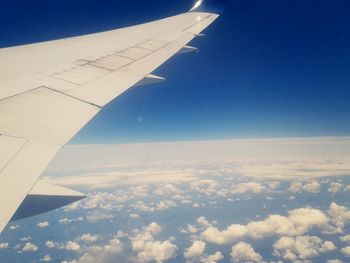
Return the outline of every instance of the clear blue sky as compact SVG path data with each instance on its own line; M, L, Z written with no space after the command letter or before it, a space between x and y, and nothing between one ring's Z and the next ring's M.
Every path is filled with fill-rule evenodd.
M277 0L261 1L231 0L221 18L206 30L206 37L195 40L192 44L200 48L200 54L177 55L154 73L168 78L165 83L132 89L107 106L71 143L105 143L215 139L253 137L273 137L339 135L350 135L350 2L346 0L329 1L323 0ZM179 13L190 8L194 1L186 0L123 1L119 0L98 0L62 0L58 1L26 0L4 0L0 12L0 46L4 47L112 29L148 21Z

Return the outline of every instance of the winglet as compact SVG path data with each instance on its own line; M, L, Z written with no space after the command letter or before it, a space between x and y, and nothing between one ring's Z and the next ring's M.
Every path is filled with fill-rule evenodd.
M151 74L149 74L133 86L142 86L156 83L161 82L165 80L165 78Z

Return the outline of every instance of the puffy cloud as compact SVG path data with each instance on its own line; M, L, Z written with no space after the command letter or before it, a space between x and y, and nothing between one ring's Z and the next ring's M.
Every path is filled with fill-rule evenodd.
M72 241L68 241L65 246L65 249L71 251L78 251L80 248L80 244L76 242Z
M137 201L133 206L134 208L143 212L154 212L155 210L154 208L147 205L142 201Z
M336 249L335 245L330 241L323 242L319 237L313 236L299 236L295 237L283 236L276 241L273 246L274 248L274 254L279 257L281 257L285 260L295 261L296 260L302 260L314 257L319 255L319 253L326 253L332 251Z
M197 220L196 220L198 224L204 227L211 227L212 225L205 217L201 216L202 217L197 218Z
M22 251L27 252L34 252L38 250L38 246L37 246L34 244L30 242L28 242L23 246Z
M167 240L163 242L159 241L149 241L145 243L143 249L136 255L137 262L152 262L150 261L162 262L166 260L170 259L176 256L176 252L177 248L176 245Z
M218 251L213 254L208 256L207 258L203 258L202 261L204 263L215 263L219 261L224 259L224 257L220 251Z
M182 192L181 190L174 185L172 184L167 184L159 186L152 192L157 195L170 195L181 194Z
M175 244L168 240L162 242L162 241L155 240L155 236L159 234L162 230L161 226L154 222L145 227L141 230L135 229L133 232L133 236L130 237L132 248L137 254L135 260L138 262L148 262L152 261L161 262L175 257L177 248Z
M260 239L274 235L285 235L292 236L304 234L311 229L317 227L326 227L328 222L327 216L321 210L310 208L302 208L289 211L288 216L272 215L262 221L252 221L245 225L238 224L234 224L221 231L214 226L206 225L207 228L201 233L201 237L206 241L217 244L225 244L248 237L249 237L255 240Z
M193 234L197 233L198 231L198 229L194 226L190 224L188 224L186 229L188 233Z
M247 193L260 193L266 189L267 188L259 183L253 182L249 182L247 183L241 183L232 187L233 194L234 193L242 194Z
M99 238L100 240L100 236L98 235L92 235L88 233L89 234L84 234L78 238L80 240L86 243L92 243L98 240Z
M350 235L344 235L346 236L341 236L339 239L344 242L350 242Z
M288 190L294 193L308 192L311 193L318 193L320 190L320 183L314 180L309 182L304 183L300 181L293 181L290 186Z
M340 233L342 232L345 225L346 224L350 221L350 211L347 207L339 205L334 202L332 202L328 210L328 213L331 217L331 221L334 226L333 228L333 232Z
M176 203L174 201L170 200L163 200L159 202L156 207L157 210L165 210L176 206Z
M94 213L92 214L88 216L87 215L87 219L91 222L95 223L99 221L106 220L110 220L114 218L114 216L112 215L98 213Z
M325 263L341 263L343 262L339 259L330 259L332 260L327 260L327 262Z
M52 259L50 255L45 255L44 257L40 258L40 260L38 261L43 262L51 262L52 260Z
M199 262L200 260L201 259L206 247L206 245L204 242L196 240L197 241L194 241L192 245L185 250L184 254L184 258L188 260L188 262Z
M84 253L77 262L78 263L105 263L120 262L119 261L118 259L122 258L123 246L123 244L117 239L112 239L107 245L103 246L96 246L88 247L85 251ZM120 261L121 262L123 262L123 260Z
M11 225L10 228L12 230L16 230L20 228L20 225Z
M329 187L328 190L328 192L335 193L339 192L340 191L344 188L344 185L340 183L336 182L332 182Z
M44 222L40 222L36 225L41 228L45 228L49 226L49 222L47 221L42 221Z
M346 257L350 257L350 246L345 246L347 247L343 247L341 250L342 254Z
M139 214L133 213L132 213L128 216L133 219L137 219L140 218Z
M10 245L6 242L2 242L1 244L0 242L0 249L7 249L9 246Z
M78 217L78 218L69 219L67 218L59 219L58 223L59 222L61 224L69 224L75 222L82 222L83 220L83 218L82 217Z
M231 256L232 262L262 262L262 256L258 253L256 252L250 244L243 242L241 242L232 247L232 250L230 254Z

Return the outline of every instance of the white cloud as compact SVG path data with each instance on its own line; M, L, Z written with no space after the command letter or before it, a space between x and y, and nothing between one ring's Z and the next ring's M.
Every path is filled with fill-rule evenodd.
M49 226L49 222L47 221L42 221L44 222L40 222L36 225L41 228L45 228Z
M74 241L68 241L65 246L65 249L71 251L78 251L80 248L80 244Z
M186 248L184 254L184 258L187 259L188 262L199 262L200 260L201 259L206 247L206 245L204 242L196 240L197 241L194 241L190 247Z
M176 256L176 252L177 248L176 245L167 240L163 242L159 241L149 241L145 243L143 249L136 255L137 262L152 262L150 261L162 262L166 260L170 259Z
M180 194L183 192L173 184L166 184L164 185L158 186L153 192L154 194L159 195L171 195Z
M112 239L107 245L103 246L96 246L88 247L85 251L84 253L77 262L78 263L97 263L118 262L123 262L123 260L119 260L122 258L123 246L123 244L117 239Z
M308 192L311 193L318 193L320 190L320 183L314 180L312 181L306 182L304 183L300 181L293 181L290 186L288 190L294 193Z
M285 260L289 260L291 261L308 259L317 256L321 253L326 253L332 251L336 249L335 245L330 241L323 242L319 237L315 236L299 236L295 237L283 236L276 241L273 246L274 248L274 254L279 257L281 257Z
M341 250L342 254L346 257L350 257L350 246L345 246L347 247L343 247Z
M34 252L38 250L38 246L37 246L34 244L30 242L27 242L24 246L22 250L22 251L27 252Z
M350 242L350 235L344 235L346 236L341 236L339 239L344 242Z
M217 244L225 244L248 237L249 237L255 240L260 239L274 235L288 235L290 236L303 234L315 227L324 228L327 226L328 220L327 216L321 211L317 209L307 208L301 208L299 209L295 209L288 212L288 216L272 215L262 221L252 221L245 225L239 224L234 224L221 231L215 227L206 225L207 228L201 233L201 237L206 241Z
M98 213L94 213L92 214L88 216L87 215L87 219L91 222L95 223L99 221L106 220L110 220L114 218L114 216L112 215Z
M11 225L10 228L12 230L16 230L20 228L20 225Z
M51 262L52 260L51 256L49 255L45 255L42 259L41 257L39 261L42 262Z
M188 233L193 234L197 233L198 231L198 229L194 226L190 224L188 224L186 229Z
M143 212L154 212L155 210L154 208L147 205L142 201L137 201L133 206L134 208Z
M159 202L156 207L157 210L166 210L172 207L175 207L176 205L176 203L174 201L170 200L163 200Z
M254 250L252 246L250 244L243 242L241 242L232 247L232 249L231 254L230 252L232 262L236 263L237 262L262 262L262 256Z
M61 224L69 224L75 222L82 222L83 220L83 218L82 217L78 217L78 218L69 219L67 218L59 219L58 223L59 222Z
M325 263L344 263L339 259L330 259L332 260L327 260L327 262Z
M2 242L1 244L0 242L0 249L7 249L9 246L10 245L6 242Z
M350 223L350 212L349 208L336 204L338 203L332 202L328 210L328 214L330 215L333 226L334 224L333 231L333 232L338 233L342 233L344 227L349 221Z
M80 240L86 243L92 243L100 239L100 236L98 235L92 235L88 233L86 234L84 234L78 238Z
M259 183L253 182L249 182L247 183L241 183L232 187L233 194L234 193L240 194L249 193L260 193L266 189L267 188Z
M224 259L224 257L220 251L218 251L213 254L208 256L207 258L203 258L202 261L204 263L215 263L219 261Z
M335 193L339 192L340 191L344 188L344 185L340 183L336 182L332 182L329 187L328 190L328 192Z
M133 232L133 236L130 237L132 248L137 254L135 260L138 262L147 262L154 261L161 262L168 259L175 257L177 248L175 244L168 240L162 242L162 241L155 240L155 236L159 234L162 230L161 226L154 222L145 227L141 230L135 229Z
M205 217L201 216L202 217L197 218L197 220L196 220L198 224L204 227L211 227L212 225Z
M132 213L128 216L133 219L137 219L140 218L139 214L133 213Z

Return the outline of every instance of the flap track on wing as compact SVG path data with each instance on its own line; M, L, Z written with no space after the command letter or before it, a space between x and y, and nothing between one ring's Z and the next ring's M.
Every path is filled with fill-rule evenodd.
M140 86L152 84L161 82L165 80L165 78L151 74L149 74L133 86Z
M32 190L26 197L13 216L11 220L13 221L29 217L47 212L67 205L74 202L82 199L86 197L86 195L76 191L70 189L55 185L39 180L33 188Z
M198 48L186 45L186 46L183 47L176 53L179 54L194 52L199 52Z

